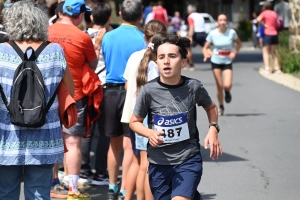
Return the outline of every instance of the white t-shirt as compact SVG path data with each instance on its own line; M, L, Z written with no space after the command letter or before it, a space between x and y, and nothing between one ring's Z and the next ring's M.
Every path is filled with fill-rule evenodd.
M96 66L95 72L98 76L100 80L102 85L106 83L106 68L103 55L102 46L100 50L99 57L97 67ZM90 28L87 30L87 32L90 36L98 32L100 30L96 29ZM93 44L95 43L95 39L94 37L92 38Z
M125 101L121 120L122 123L129 123L130 119L131 119L136 100L136 79L138 68L146 50L147 49L144 49L133 53L128 60L126 66L123 77L127 80L127 88ZM155 62L151 61L148 63L147 76L147 81L149 81L159 76L158 68Z
M194 32L205 32L205 22L203 16L201 14L194 12L195 13L191 13L188 17L188 23L189 25L192 24L194 25Z

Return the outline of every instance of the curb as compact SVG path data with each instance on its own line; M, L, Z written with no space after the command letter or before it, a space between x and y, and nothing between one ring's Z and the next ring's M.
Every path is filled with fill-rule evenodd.
M267 74L263 73L263 68L260 68L259 70L259 74L268 79L284 86L290 88L299 92L300 92L300 79L290 74L282 73L278 74L270 73L272 74Z

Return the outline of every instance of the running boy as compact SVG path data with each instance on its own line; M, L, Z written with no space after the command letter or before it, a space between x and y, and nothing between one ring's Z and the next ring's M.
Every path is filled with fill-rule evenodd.
M154 50L157 56L157 63L160 74L159 77L145 84L141 89L137 99L133 115L130 122L130 128L135 132L141 135L149 138L148 148L149 170L149 180L152 193L156 200L172 200L202 199L197 189L199 183L202 175L202 158L200 153L199 136L196 125L196 104L203 107L207 114L209 122L209 128L208 133L205 139L205 149L210 143L210 158L217 159L222 153L222 149L218 139L218 134L219 130L217 108L200 81L186 77L181 76L181 70L187 63L187 50L190 46L190 40L186 38L182 38L175 35L163 35L165 36L153 40ZM144 126L142 122L148 114L149 129Z

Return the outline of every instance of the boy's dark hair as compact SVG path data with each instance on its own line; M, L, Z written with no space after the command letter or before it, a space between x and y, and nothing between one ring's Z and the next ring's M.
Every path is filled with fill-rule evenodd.
M176 35L170 34L161 33L158 35L154 35L152 41L152 42L154 45L154 52L157 53L157 50L159 46L165 43L169 43L178 46L179 52L180 53L182 58L185 59L187 58L188 50L188 49L190 46L190 41L188 38L184 37L180 37Z
M96 3L93 8L92 10L92 14L95 26L96 25L102 26L106 24L108 20L111 15L111 9L109 5L105 3Z

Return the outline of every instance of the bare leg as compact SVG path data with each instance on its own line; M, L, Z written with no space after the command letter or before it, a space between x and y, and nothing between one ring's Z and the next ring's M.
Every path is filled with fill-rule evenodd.
M263 57L265 68L266 70L270 70L270 63L269 59L270 47L269 45L265 45L267 46L263 46Z
M140 164L140 156L134 155L132 162L126 176L127 176L126 181L126 191L125 200L129 200L133 199L133 196L136 188L136 184L138 185L136 180L139 172Z
M180 196L176 196L171 199L173 200L191 200L191 199L186 197Z
M58 178L58 177L59 163L56 163L53 167L53 175L52 179L54 179Z
M146 174L148 162L147 157L147 153L148 152L140 150L140 166L137 179L136 186L137 200L143 200L145 199L145 195L144 186Z
M119 171L120 159L120 155L122 150L123 140L123 135L120 135L122 136L111 138L110 139L110 144L108 152L107 161L109 177L109 184L114 185L116 185Z
M188 47L188 53L187 57L190 65L193 65L194 64L191 50L191 46L189 49Z
M213 68L213 73L216 81L217 87L217 96L219 103L219 105L223 105L223 91L222 76L222 70L217 68L215 68L214 70Z
M224 88L226 91L230 91L232 87L232 84L233 74L231 69L230 69L223 70L223 74L222 72L224 79Z
M70 174L75 175L79 175L81 163L81 140L82 138L78 136L73 136L65 133L64 135L68 152L65 153L65 158L67 169L67 173Z
M126 179L127 173L129 169L133 159L134 153L133 155L132 145L131 141L129 137L123 137L123 141L124 155L122 165L122 181L121 188L119 189L126 190L126 185L125 187L126 181Z
M272 56L274 63L275 70L280 70L278 57L277 56L275 49L276 49L276 45L271 45L270 50L270 52Z

